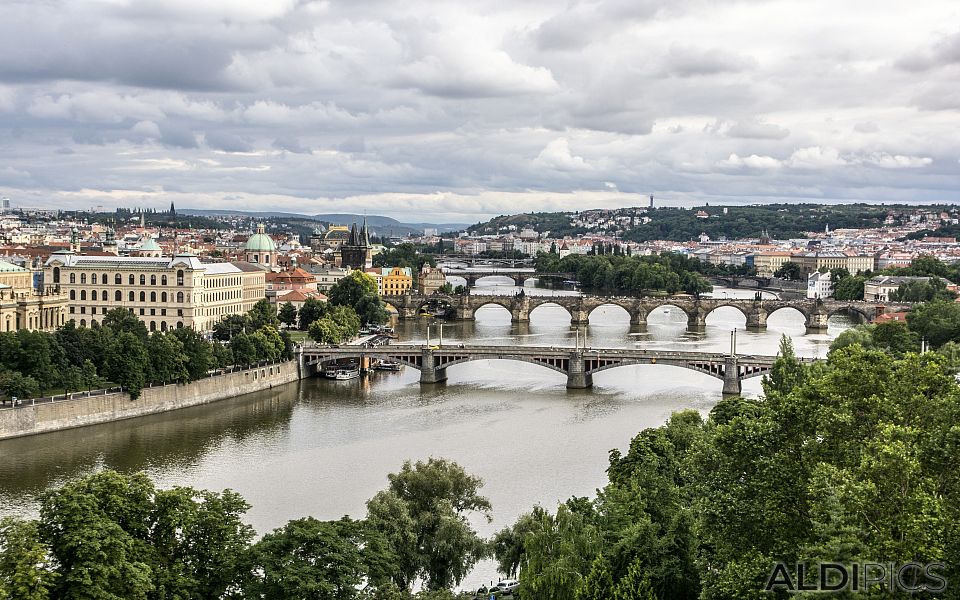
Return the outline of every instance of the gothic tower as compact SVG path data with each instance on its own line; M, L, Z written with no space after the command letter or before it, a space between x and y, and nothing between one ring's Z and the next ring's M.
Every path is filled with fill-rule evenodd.
M365 218L362 227L358 229L356 222L353 222L348 239L340 248L341 258L341 266L361 270L372 267L372 248L370 244L368 227Z

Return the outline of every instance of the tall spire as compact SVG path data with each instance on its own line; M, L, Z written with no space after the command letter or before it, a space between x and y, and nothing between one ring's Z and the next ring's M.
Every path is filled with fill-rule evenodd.
M362 246L366 247L370 246L370 242L369 231L365 216L363 220L362 233Z

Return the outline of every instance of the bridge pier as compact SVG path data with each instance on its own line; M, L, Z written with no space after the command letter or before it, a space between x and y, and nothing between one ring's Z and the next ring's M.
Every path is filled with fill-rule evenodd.
M570 309L571 318L570 322L571 326L580 326L589 325L589 312L583 309Z
M638 327L643 326L644 328L647 324L647 316L645 313L638 311L630 311L630 323L631 327Z
M727 356L725 359L725 364L722 393L723 397L739 396L742 392L741 380L739 376L739 370L736 356Z
M766 311L760 308L748 313L746 326L748 330L756 330L754 331L765 330L767 327L767 319L768 315Z
M828 328L829 315L824 312L819 312L817 313L812 313L808 316L805 324L807 333L825 333Z
M527 323L530 321L529 312L529 307L525 305L518 306L511 309L511 323Z
M434 384L442 382L447 379L446 368L436 368L436 358L432 349L424 349L422 352L422 364L420 372L420 384Z
M471 321L475 320L474 311L469 305L460 305L455 310L455 316L456 320L463 321Z
M582 352L575 351L570 353L567 374L568 377L566 387L569 389L588 389L593 386L592 375L586 371L584 358Z
M703 330L706 326L706 313L698 307L694 312L688 313L688 319L687 328L693 330Z

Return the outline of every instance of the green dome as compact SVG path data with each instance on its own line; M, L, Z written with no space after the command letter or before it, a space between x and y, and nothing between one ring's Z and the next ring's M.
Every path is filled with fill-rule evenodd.
M161 251L162 249L152 237L146 236L141 239L139 246L139 251L143 252L144 251Z
M273 239L265 233L263 223L257 226L257 232L249 238L243 249L248 252L276 252L277 247Z

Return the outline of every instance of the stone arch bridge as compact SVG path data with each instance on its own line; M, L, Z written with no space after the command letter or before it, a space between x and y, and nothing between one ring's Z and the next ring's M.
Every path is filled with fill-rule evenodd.
M557 305L566 309L571 317L571 325L587 325L591 312L603 305L621 306L630 316L630 325L645 325L650 313L662 307L676 307L686 314L689 328L694 329L703 328L710 313L720 308L731 307L738 310L745 316L747 329L762 330L766 328L768 317L776 311L787 309L795 310L803 314L808 332L826 332L830 316L840 313L854 315L864 322L869 322L884 312L896 312L908 309L910 305L856 301L814 300L813 299L775 300L697 298L686 296L660 297L623 297L590 295L522 296L466 294L456 295L435 294L429 295L407 294L400 296L384 296L383 300L397 311L400 319L416 319L430 303L447 303L457 320L473 320L476 309L492 304L501 306L509 311L513 322L528 322L532 311L543 305Z
M326 363L342 359L352 359L367 365L371 359L392 360L420 371L420 382L426 384L439 383L447 379L446 369L452 366L478 360L511 360L535 364L564 374L567 378L567 387L571 389L584 389L592 387L594 374L608 369L630 365L666 365L684 368L707 374L723 381L723 394L728 395L740 394L742 380L771 372L776 356L731 355L719 353L661 351L633 349L576 349L557 347L513 346L437 346L393 345L375 347L304 344L297 349L302 373L315 373ZM814 362L816 359L800 359L804 362Z
M528 280L535 279L559 279L566 280L574 277L574 273L539 273L532 269L503 269L495 268L479 270L475 269L466 270L448 269L443 272L448 277L457 277L465 280L468 288L474 288L480 279L491 277L502 277L511 279L515 286L523 287Z

